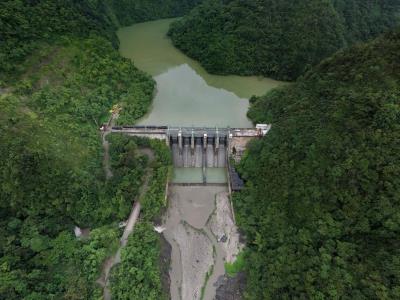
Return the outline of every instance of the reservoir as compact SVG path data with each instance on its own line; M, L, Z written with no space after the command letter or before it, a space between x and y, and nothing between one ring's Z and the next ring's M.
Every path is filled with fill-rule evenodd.
M271 89L283 83L271 79L253 76L246 77L240 76L222 76L209 74L201 67L199 63L191 59L174 47L170 39L166 36L170 24L175 19L166 19L157 21L143 23L123 28L118 31L118 36L120 40L120 53L125 57L132 59L138 68L152 75L157 84L157 90L150 113L138 123L144 125L153 125L227 127L252 127L251 123L246 116L249 104L247 99L254 95L262 95Z
M118 35L120 42L120 52L123 56L132 60L138 68L152 75L157 84L155 97L150 112L137 123L141 125L153 125L191 127L227 127L248 128L254 126L246 116L249 104L248 99L253 95L261 95L283 83L271 79L253 76L246 77L238 76L222 76L209 74L195 61L189 58L173 46L167 35L169 26L175 19L166 19L138 24L120 29ZM202 169L180 159L175 164L174 175L171 181L177 185L171 186L168 196L169 207L164 217L164 236L172 248L170 272L170 294L172 300L202 299L211 300L215 298L218 283L225 273L224 262L232 262L242 248L230 206L228 189L226 183L226 169L215 159L207 171L207 182L215 185L197 186L182 186L178 184L202 183Z

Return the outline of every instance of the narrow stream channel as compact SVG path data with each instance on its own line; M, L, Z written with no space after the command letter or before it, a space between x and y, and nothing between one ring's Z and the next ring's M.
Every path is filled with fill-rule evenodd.
M144 125L196 126L213 127L253 127L246 115L249 103L248 98L253 95L261 95L283 83L266 78L233 76L218 76L209 74L196 62L186 56L174 47L166 35L169 25L175 19L166 19L157 21L143 23L123 28L118 31L120 42L120 51L123 56L132 59L137 67L153 76L157 84L157 92L150 112L138 123ZM216 225L222 218L216 212L216 199L227 199L227 185L219 186L172 186L169 195L169 207L164 219L166 229L163 234L172 247L170 275L172 300L193 300L198 299L211 300L215 298L216 291L215 282L225 273L224 266L226 257L231 257L232 253L227 254L227 244L223 246L216 232L224 231ZM184 183L201 181L201 168L189 168L181 167L174 170L174 181ZM225 169L216 167L207 169L208 179L217 183L226 183Z

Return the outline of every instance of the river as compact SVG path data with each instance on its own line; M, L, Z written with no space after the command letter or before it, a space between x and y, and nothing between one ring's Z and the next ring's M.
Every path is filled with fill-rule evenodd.
M166 19L138 24L120 29L117 34L120 40L120 53L125 57L132 59L138 68L152 75L157 84L157 91L150 112L137 123L144 125L197 126L218 127L253 127L246 115L249 105L248 98L254 95L261 95L283 83L271 79L252 76L247 77L237 76L221 76L208 74L200 64L186 56L173 46L166 34L169 26L175 19ZM166 229L164 235L172 247L170 275L171 279L171 300L214 299L216 290L215 283L220 276L224 274L224 265L227 255L226 245L219 242L215 232L223 230L217 226L216 199L227 199L227 187L203 186L205 187L172 187L169 196L169 207L164 220ZM175 168L173 182L201 182L201 169ZM221 183L226 182L224 168L208 169L210 182Z

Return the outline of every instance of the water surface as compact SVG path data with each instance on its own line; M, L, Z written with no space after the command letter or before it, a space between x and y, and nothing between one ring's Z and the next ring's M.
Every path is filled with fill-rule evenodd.
M174 183L203 183L203 172L202 168L174 168L173 173L173 177L171 181ZM213 183L211 184L222 183L227 183L227 176L225 168L206 168L206 179L207 183Z
M253 95L261 95L283 83L267 78L252 76L226 76L212 75L206 72L199 63L189 58L173 46L171 40L166 36L169 26L175 19L165 19L156 21L137 24L129 27L122 28L117 32L120 40L120 51L123 56L132 59L138 68L152 75L157 83L157 92L150 113L138 123L144 125L213 126L248 127L252 125L246 116L248 108L248 98Z

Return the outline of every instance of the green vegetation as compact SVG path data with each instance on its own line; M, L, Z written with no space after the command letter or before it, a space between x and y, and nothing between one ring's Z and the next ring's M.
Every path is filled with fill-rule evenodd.
M112 270L111 281L111 292L114 299L154 299L158 300L166 297L161 285L159 260L160 254L160 243L158 235L153 228L152 221L159 216L162 209L166 207L165 196L165 186L167 182L171 160L169 149L162 141L134 138L134 139L121 135L113 135L110 137L111 147L111 153L113 165L115 165L114 161L125 162L126 170L124 181L129 189L136 178L131 178L129 174L134 166L129 162L133 154L145 149L150 153L154 155L154 157L145 156L147 163L142 170L146 167L151 169L147 193L140 200L142 209L139 220L128 240L126 247L124 247L121 253L121 263ZM129 195L133 195L130 191Z
M375 36L388 29L400 24L400 5L398 1L390 0L379 1L351 0L305 0L301 1L283 0L230 0L226 1L216 0L208 0L195 8L186 16L172 25L169 33L174 44L189 56L199 61L210 73L249 75L262 75L284 80L291 80L295 79L309 68L340 49L358 41L362 41Z
M115 31L119 25L128 25L139 22L161 18L181 16L200 1L198 0L169 0L165 1L153 0L106 0L102 1L98 0L43 0L39 1L21 0L3 0L0 9L0 26L1 30L0 41L0 88L2 80L8 82L12 79L16 79L25 72L26 64L26 58L38 49L42 50L48 47L42 43L58 41L60 35L64 35L83 38L95 35L103 37L112 42L114 48L119 44Z
M159 261L159 255L160 247L158 233L155 232L151 223L146 221L141 221L135 225L134 233L129 238L126 247L122 249L121 256L121 263L116 266L112 271L111 284L111 292L114 299L139 299L158 300L167 299L163 293L161 285Z
M67 1L55 0L34 1L22 0L4 0L0 8L0 25L1 29L0 44L0 80L6 81L10 80L10 76L14 79L25 72L26 64L26 58L33 52L38 49L44 50L48 47L42 43L56 40L59 35L66 35L83 38L93 34L104 37L113 42L114 46L118 44L117 39L114 33L114 26L102 12L105 10L104 5L99 1L91 1L87 0L79 1L65 0Z
M227 275L231 277L237 276L236 275L236 274L244 270L245 266L245 252L240 252L236 259L233 263L230 263L226 262L225 265L225 270Z
M237 218L248 239L248 252L245 263L248 278L247 299L400 299L400 234L400 153L400 43L400 32L396 31L367 44L361 44L336 54L319 65L294 84L275 90L263 97L253 99L249 115L255 122L272 123L272 129L264 139L252 143L247 154L238 168L246 181L246 188L234 196Z
M99 128L109 117L109 110L115 103L123 107L118 122L133 123L147 111L153 95L154 81L147 75L135 68L132 62L120 57L115 47L118 43L114 32L117 22L110 3L98 1L31 1L16 0L2 2L0 9L0 152L0 299L100 299L101 291L95 281L100 273L100 267L105 258L115 251L121 232L115 228L118 222L126 219L143 182L142 176L149 163L147 156L137 154L138 145L134 142L115 142L111 149L113 178L106 180L102 166L103 153ZM155 187L168 175L168 158L160 147L152 145L161 153L152 164L156 169L148 202L153 210L148 212L149 216L155 215L164 203L160 199L160 190L164 191L165 184ZM75 225L92 228L89 237L84 239L75 238L73 231Z
M122 178L120 185L127 189L126 196L121 194L122 198L135 196L142 183L137 178L143 179L146 167L151 169L150 176L148 183L148 189L144 196L140 199L142 210L141 215L141 219L148 221L152 221L159 217L161 210L166 207L165 194L166 183L169 177L170 171L172 165L171 156L169 149L164 142L157 140L153 140L141 138L134 138L123 135L116 135L114 134L107 137L110 142L110 151L113 168L117 168L118 173L115 177ZM144 149L149 151L154 157L149 158L147 154L143 154L137 155ZM142 163L138 163L138 159L131 159L138 156Z
M132 25L130 24L151 20L181 16L187 13L189 10L202 1L203 0L162 0L164 1L156 0L108 0L115 15L121 25Z
M139 179L145 162L139 157L131 157L129 162L121 161L114 164L114 177L109 181L105 181L101 164L102 156L101 141L98 131L99 121L113 104L121 101L127 105L142 101L145 108L150 102L153 85L152 80L139 71L129 62L119 57L109 42L99 37L83 40L66 39L40 52L34 60L41 62L40 68L34 65L14 87L14 92L0 97L0 149L2 153L0 160L0 190L1 224L0 263L3 267L1 273L0 294L7 299L38 299L49 298L88 299L95 296L98 289L94 284L101 262L111 253L119 234L112 234L107 231L97 233L98 229L93 230L88 240L77 241L73 235L73 225L96 227L122 220L129 214L131 203L141 184ZM100 238L107 239L102 246L96 241ZM148 95L140 99L134 98L136 94ZM136 117L145 109L139 107ZM128 181L127 173L132 180Z

